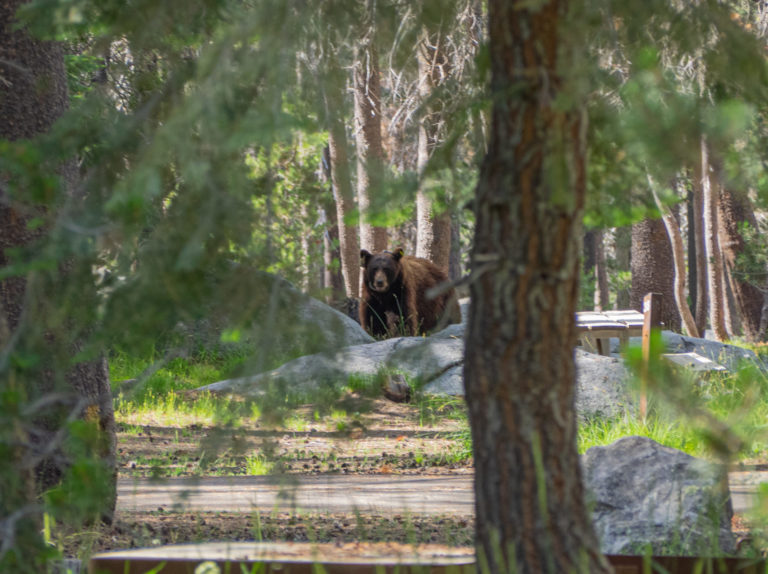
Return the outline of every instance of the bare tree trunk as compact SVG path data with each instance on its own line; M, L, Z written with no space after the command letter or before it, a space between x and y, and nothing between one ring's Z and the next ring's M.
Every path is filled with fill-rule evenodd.
M736 309L736 305L735 296L733 290L733 283L732 278L724 262L723 278L724 308L724 320L729 340L741 334L741 323L739 315Z
M465 387L474 449L477 561L488 574L560 572L606 573L611 571L600 550L585 503L576 444L574 344L576 340L574 315L578 297L580 226L586 186L586 117L578 107L555 106L561 90L567 90L572 102L576 94L563 85L567 71L578 68L557 58L575 58L580 51L561 45L560 26L567 26L567 1L545 1L533 6L490 0L489 9L493 114L489 149L482 167L476 193L476 227L472 258L471 306L466 342ZM557 182L548 177L548 165L568 164L569 181ZM552 201L552 194L561 194L570 201Z
M460 234L461 228L458 216L455 215L451 217L451 249L449 263L449 271L448 275L450 280L457 280L461 278L463 274L461 258L461 245Z
M418 134L417 165L420 181L416 204L417 232L417 256L428 259L446 271L449 267L451 234L450 229L450 214L445 207L436 206L433 199L425 189L425 170L439 139L443 120L441 112L435 110L430 100L434 87L439 85L450 75L450 66L445 55L440 32L432 35L425 31L418 54L419 74L419 90L422 103Z
M719 206L719 233L726 269L731 280L731 286L736 305L738 309L745 336L749 341L754 342L762 340L765 336L765 332L760 330L760 321L763 303L763 293L758 287L747 281L742 281L736 271L737 258L745 251L745 242L740 230L742 225L747 225L757 230L757 222L748 197L743 193L728 190L723 187L720 199Z
M688 334L693 337L700 337L695 321L687 302L685 291L686 270L684 245L678 223L669 208L662 203L655 189L655 184L651 181L649 176L649 186L653 195L655 202L661 213L663 222L672 247L674 270L674 295L676 306Z
M594 302L596 310L606 310L609 308L610 298L604 242L603 230L595 230L595 283L596 287L595 292Z
M617 228L615 234L615 254L617 271L622 272L631 272L631 252L632 240L631 227L625 226L626 227ZM626 309L630 308L630 293L631 289L620 286L617 290L616 297L616 305L617 309Z
M371 193L380 193L383 177L383 158L381 122L380 77L377 51L375 44L375 24L372 3L368 0L366 11L367 21L364 25L364 33L358 41L357 54L353 72L355 115L355 130L357 149L357 190L360 215L360 243L362 248L375 252L387 249L387 228L372 225L369 220L371 201Z
M708 144L702 139L701 147L702 161L702 191L704 215L704 226L705 244L708 266L709 320L715 336L718 341L725 341L728 337L725 325L724 316L723 263L718 237L717 207L719 199L719 184L712 181L709 166L709 155Z
M343 89L345 81L334 55L330 52L327 56L327 73L323 86L327 127L329 134L328 145L330 153L331 179L336 207L341 259L341 268L346 298L358 298L360 290L359 254L360 248L357 234L358 226L352 219L355 212L355 198L351 183L349 168L349 157L347 141L342 115L344 107Z
M336 213L335 203L332 198L332 194L330 152L326 145L323 151L323 176L329 183L329 197L321 199L321 208L325 217L325 230L323 234L323 252L324 274L323 286L326 291L326 302L330 304L335 301L340 301L345 298L343 279L341 273L341 256L339 248L339 234Z
M662 293L662 320L666 328L678 332L681 326L681 319L675 303L674 294L674 263L672 250L664 223L658 219L647 219L632 225L632 252L631 256L632 284L630 295L630 307L642 311L643 297L649 293Z
M309 293L311 284L310 277L311 258L310 239L309 233L303 233L300 239L301 251L300 257L301 275L301 290L305 293ZM308 209L305 203L300 206L300 217L305 226L309 219Z
M596 242L596 230L585 230L582 241L582 248L583 252L582 261L582 269L584 274L593 274L596 262L597 255Z
M694 170L693 185L693 216L689 221L689 233L694 233L695 253L695 259L689 262L690 266L695 266L696 272L696 284L695 288L696 294L695 319L698 331L703 336L706 328L708 316L708 301L709 297L707 276L708 272L704 217L704 178L709 169L708 160L704 166L705 154L702 152L702 161L697 163ZM702 151L704 145L702 140Z

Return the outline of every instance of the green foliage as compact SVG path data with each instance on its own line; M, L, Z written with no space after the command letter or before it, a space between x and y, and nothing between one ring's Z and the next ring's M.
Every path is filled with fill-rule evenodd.
M595 10L592 45L597 66L589 71L597 90L589 105L589 190L586 223L591 226L621 226L657 211L646 189L649 174L655 181L665 182L685 171L698 161L701 137L706 137L716 159L722 160L731 185L741 189L755 188L764 196L765 176L762 168L765 132L764 119L757 111L765 108L767 92L764 81L768 73L761 43L745 20L727 3L686 4L609 2L607 11ZM597 14L606 19L599 23Z
M328 183L318 179L324 142L322 94L329 56L348 66L365 11L361 2L231 2L221 0L124 3L83 0L32 0L20 12L23 23L41 37L64 40L73 52L66 59L72 109L47 133L32 141L0 142L4 202L34 213L27 226L40 236L24 246L5 250L0 279L24 278L49 327L71 332L71 337L49 347L41 324L10 340L0 356L0 457L16 461L19 435L36 415L29 383L47 368L61 384L72 364L108 350L119 417L152 412L159 417L203 417L233 426L242 415L287 418L309 396L292 390L288 381L275 381L257 405L224 401L203 393L194 403L178 399L185 391L244 370L261 372L292 357L328 347L320 334L301 330L290 311L299 297L265 271L298 283L318 270L324 217L333 206ZM588 3L572 32L590 38L594 68L571 71L579 89L594 95L589 102L588 225L625 224L656 211L645 192L648 174L662 183L694 163L701 136L706 136L721 160L730 184L768 197L768 177L764 166L767 71L761 42L747 28L753 7L741 8L737 19L724 3L613 2ZM379 225L397 225L412 218L412 199L419 184L441 206L460 213L470 199L486 140L489 102L485 94L491 51L481 43L480 20L469 2L418 2L414 5L377 2L378 43L394 78L383 95L399 155L374 198L370 219ZM69 423L65 450L74 460L62 482L30 513L68 522L94 518L109 482L97 461L103 445L87 423ZM426 100L419 102L414 49L425 30L447 36L455 73ZM445 129L424 174L417 174L412 151L419 112L439 109ZM12 528L31 541L25 552L0 553L1 571L20 570L22 557L35 572L50 551L40 542L36 521L25 514ZM365 394L381 384L377 378L319 386L318 414L360 411L338 405L350 390ZM702 401L705 386L717 418L754 396L741 382L724 381L694 388ZM13 497L23 500L24 479L32 469L11 466L0 474L0 521L14 512ZM675 426L660 418L648 431L698 450L694 438L675 439ZM60 179L61 164L77 157L80 179L73 193ZM745 274L766 268L756 235L744 262ZM423 400L425 419L446 408ZM471 216L460 216L465 246L471 229ZM750 407L764 417L758 400ZM66 282L57 272L69 268Z

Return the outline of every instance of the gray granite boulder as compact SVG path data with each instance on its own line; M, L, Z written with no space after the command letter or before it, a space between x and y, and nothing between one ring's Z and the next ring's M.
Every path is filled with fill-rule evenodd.
M765 370L765 366L752 350L707 339L702 339L684 336L673 332L663 331L662 336L669 353L682 353L693 352L706 357L733 372L741 366L753 365Z
M726 472L722 467L693 457L675 449L665 447L646 437L625 437L608 446L591 448L580 459L592 517L605 554L641 554L649 545L654 554L679 555L713 555L734 552L734 541L731 529L732 510Z
M705 357L723 366L728 370L734 372L744 365L752 365L768 372L768 368L752 350L708 339L690 337L669 331L662 331L662 337L668 353L686 353L693 352ZM611 342L611 351L615 354L619 354L618 341L614 339ZM642 343L640 337L632 337L629 344L638 346Z
M587 352L581 349L575 349L575 357L577 377L576 408L577 414L580 420L595 418L615 418L633 410L631 396L628 389L629 372L623 361L619 358L603 356Z
M394 371L405 375L409 380L419 382L426 393L464 396L463 370L464 352L463 339L452 334L457 325L452 325L445 330L430 337L407 337L388 339L368 344L346 347L336 352L307 355L288 362L276 369L261 374L216 382L199 389L225 393L241 394L245 396L262 394L269 385L281 381L289 384L292 390L309 390L320 385L347 381L352 376L372 377L383 371ZM613 417L623 414L629 404L625 381L627 376L626 368L619 359L596 355L576 350L577 374L577 411L580 418Z
M576 408L579 419L583 420L597 417L612 418L632 410L630 396L627 386L628 370L619 358L601 356L576 349L575 355L577 378ZM463 366L456 366L444 372L426 384L423 391L436 394L464 395Z
M321 353L300 357L283 365L275 370L253 376L217 382L198 389L219 392L230 392L247 396L261 394L272 382L283 381L290 383L292 390L310 389L318 385L336 382L346 382L350 376L373 376L382 371L397 371L413 381L429 382L463 363L463 340L451 337L402 337L379 341L371 344L351 346L332 353Z

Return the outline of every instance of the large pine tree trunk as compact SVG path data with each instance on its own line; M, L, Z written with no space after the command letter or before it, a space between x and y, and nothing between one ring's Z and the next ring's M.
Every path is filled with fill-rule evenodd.
M0 391L15 393L33 403L45 396L56 398L32 413L35 430L16 452L17 479L7 484L8 472L0 472L0 522L14 511L34 502L34 491L43 491L57 484L71 462L63 451L61 439L67 416L79 416L97 424L104 437L98 453L110 474L115 468L116 430L106 361L102 358L73 360L84 348L85 341L91 333L96 294L89 262L69 259L56 269L31 272L0 282L0 346L7 355L0 372ZM68 107L68 95L62 48L59 44L35 39L24 28L16 29L15 12L23 2L16 0L0 4L0 76L4 79L0 95L0 138L19 142L47 132ZM39 250L53 233L64 234L55 224L55 213L35 204L30 190L6 187L5 175L0 174L0 269L30 259L23 249ZM77 165L73 159L58 166L63 200L71 207L71 218L77 212ZM116 492L114 480L103 489L103 517L110 520L115 508ZM45 222L32 230L28 224L34 217ZM6 525L23 530L25 521L23 517L18 523ZM26 363L31 357L37 357L35 364ZM30 568L34 565L33 556L28 556ZM29 465L33 461L35 480Z
M429 34L425 32L418 54L419 74L419 90L422 103L418 134L417 161L417 169L420 176L420 185L417 193L416 208L417 230L417 245L416 256L428 259L446 271L449 267L451 245L450 214L447 209L438 208L432 198L424 189L425 183L424 174L429 160L437 146L443 118L430 101L434 87L439 86L447 77L450 72L450 67L441 44L442 38L440 34Z
M578 108L555 105L563 85L563 72L573 68L557 59L575 57L578 52L560 44L560 26L566 26L567 1L540 2L535 7L498 0L489 1L493 117L489 149L482 167L476 194L476 230L471 262L476 279L470 284L472 302L466 341L465 386L474 450L478 560L488 574L559 572L609 572L587 513L576 445L574 347L576 340L574 315L578 296L580 225L585 193L585 117ZM553 168L568 165L567 178L552 177Z
M364 26L365 32L358 41L357 54L353 72L355 115L355 130L358 160L357 165L357 189L360 218L360 240L361 248L376 252L387 249L387 228L372 225L368 219L371 203L371 194L380 192L383 178L383 158L381 122L380 76L377 50L375 44L375 26L373 10L369 2L366 11L367 22Z
M661 219L646 219L632 225L632 248L631 259L632 281L630 296L630 305L633 309L642 310L644 296L649 293L660 293L663 299L661 319L667 329L679 331L681 326L681 319L674 299L674 266L672 250L664 224Z
M718 209L720 229L719 234L726 270L730 274L732 290L741 319L741 323L746 339L752 342L762 341L766 334L760 330L760 322L763 304L763 293L754 285L741 279L735 271L737 259L745 251L745 242L740 230L742 225L747 225L756 230L757 222L748 197L743 193L722 188Z
M339 237L342 274L346 298L359 298L360 264L360 247L357 233L358 225L352 219L355 212L355 195L351 183L347 139L341 111L344 109L343 89L346 82L333 53L327 53L326 74L323 85L327 127L329 135L328 143L330 159L331 179L336 208Z

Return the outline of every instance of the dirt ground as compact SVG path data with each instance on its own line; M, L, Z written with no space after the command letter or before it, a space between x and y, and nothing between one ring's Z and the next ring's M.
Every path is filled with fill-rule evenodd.
M365 413L344 416L329 416L314 420L311 406L281 427L256 424L233 427L172 426L121 423L118 435L119 473L120 477L254 475L274 472L300 474L340 473L345 474L438 474L471 472L472 464L467 448L465 423L450 416L450 409L463 408L457 403L440 406L441 412L427 412L414 406L379 399L366 402ZM431 516L351 514L317 514L202 512L172 512L159 509L153 513L118 512L113 523L75 534L59 533L58 541L66 555L83 558L94 552L191 542L218 541L300 541L341 543L379 541L414 544L436 543L454 546L472 545L474 533L474 516ZM742 517L736 516L733 522L734 531L744 538L747 527Z
M120 477L253 475L277 472L293 474L423 474L466 473L472 469L466 442L466 425L451 416L451 410L462 408L459 402L436 406L439 412L383 399L360 399L353 396L343 416L337 413L315 418L309 405L279 427L255 424L232 427L173 426L121 423L118 429L118 461ZM172 512L158 510L152 513L118 512L112 525L99 527L87 532L62 536L61 543L69 555L185 542L262 540L335 542L378 541L471 545L474 532L473 516L353 515L327 514Z

